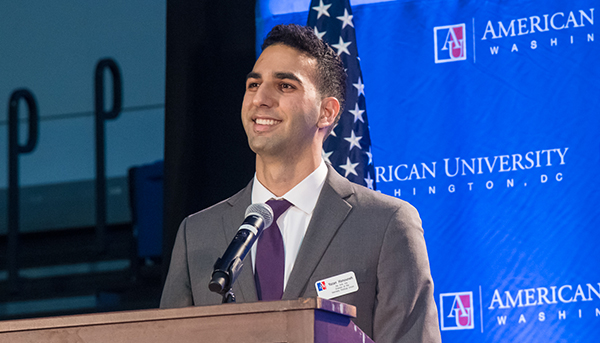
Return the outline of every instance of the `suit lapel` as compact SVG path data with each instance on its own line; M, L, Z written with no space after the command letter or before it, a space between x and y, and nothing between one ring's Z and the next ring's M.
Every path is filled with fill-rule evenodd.
M284 300L291 300L300 297L307 286L309 280L331 241L349 213L352 207L345 199L353 193L352 187L348 181L340 176L329 164L329 169L326 181L321 192L301 246L282 298Z
M223 214L223 219L225 234L228 244L231 242L243 220L247 208L251 203L252 180L242 191L235 196L230 198L228 202L232 207ZM242 269L232 288L239 302L252 302L258 300L257 296L254 278L252 270L252 259L249 252L244 261Z

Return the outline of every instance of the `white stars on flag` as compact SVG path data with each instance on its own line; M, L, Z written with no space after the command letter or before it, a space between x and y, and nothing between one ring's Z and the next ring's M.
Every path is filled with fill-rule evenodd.
M326 33L326 31L320 32L318 31L316 27L315 26L314 31L315 35L320 39L323 39L323 37Z
M333 6L330 4L324 5L323 0L320 0L320 2L319 6L312 7L312 9L318 11L317 19L318 19L323 15L327 15L325 16L330 17L330 15L328 12L329 7Z
M354 27L352 21L353 15L349 15L347 9L344 9L344 14L345 15L336 17L338 19L342 21L342 28L343 30L346 26L347 25Z
M375 172L371 150L371 142L365 96L365 87L363 83L352 11L349 0L311 0L308 16L308 26L312 27L317 37L330 45L340 58L347 74L347 86L344 109L339 115L338 122L324 143L321 154L324 161L330 164L342 175L352 182L365 186L371 189L376 189Z
M349 142L350 142L350 146L349 150L352 150L353 147L358 147L360 150L361 148L360 144L359 142L361 138L362 140L362 136L356 136L354 132L354 130L351 131L351 136L343 139Z
M366 183L368 188L370 189L374 189L373 185L374 181L371 177L369 172L367 172L367 177L364 179Z
M333 153L333 151L329 152L324 152L326 151L322 150L322 157L324 161L331 164L331 162L329 158Z
M337 137L337 135L335 131L335 130L337 127L339 123L336 123L332 129L330 133L331 136L336 137Z
M354 115L354 123L356 123L358 119L359 120L364 123L364 121L362 117L362 115L365 111L364 110L360 110L359 107L358 103L355 104L355 108L356 109L347 111L351 113Z
M348 46L353 42L347 41L349 42L344 42L341 36L339 38L339 43L337 44L332 44L330 45L336 49L337 49L337 54L340 55L343 53L350 55L350 53L348 49Z
M348 177L349 174L352 174L358 176L355 169L359 164L360 163L351 163L350 158L347 158L347 161L345 165L340 165L340 169L341 168L345 170L345 174L344 177Z
M361 77L358 78L358 83L354 84L353 82L353 86L358 90L358 96L363 95L365 95L364 87L365 89L365 87L363 83L362 82Z

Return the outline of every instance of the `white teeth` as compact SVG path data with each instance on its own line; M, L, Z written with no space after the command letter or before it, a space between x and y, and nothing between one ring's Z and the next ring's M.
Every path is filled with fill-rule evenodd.
M264 119L258 118L255 120L256 124L263 125L274 125L279 122L280 121L278 121L271 119Z

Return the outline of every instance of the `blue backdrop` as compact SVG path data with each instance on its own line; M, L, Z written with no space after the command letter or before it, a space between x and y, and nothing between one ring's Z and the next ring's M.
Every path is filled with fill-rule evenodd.
M559 1L364 1L353 1L354 22L367 99L377 186L381 192L404 199L416 206L422 216L433 276L443 342L590 342L600 340L600 228L600 196L598 178L600 155L600 51L594 10L597 0ZM277 23L306 24L310 1L261 0L257 4L257 43Z

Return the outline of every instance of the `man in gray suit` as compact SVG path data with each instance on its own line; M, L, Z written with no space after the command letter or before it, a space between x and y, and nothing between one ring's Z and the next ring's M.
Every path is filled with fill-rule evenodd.
M242 120L251 149L256 153L256 175L247 187L228 199L185 219L179 228L161 301L162 308L220 304L223 297L209 291L208 286L216 259L222 255L244 218L245 209L252 203L265 202L270 199L284 199L293 205L276 220L281 233L284 249L282 299L288 300L319 295L315 283L353 271L358 288L334 299L357 307L356 324L377 342L441 342L436 307L433 297L433 286L420 218L414 207L404 201L378 193L349 182L323 161L321 154L323 141L331 131L343 105L345 90L345 73L339 57L329 46L318 39L310 29L293 25L279 26L273 29L263 44L263 52L247 77L246 92L242 107ZM262 294L256 288L257 250L265 231L246 260L234 287L238 302L257 302Z

